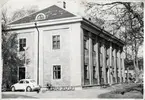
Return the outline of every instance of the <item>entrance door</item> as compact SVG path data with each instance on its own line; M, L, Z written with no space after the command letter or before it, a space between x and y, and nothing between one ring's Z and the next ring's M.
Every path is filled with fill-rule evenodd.
M24 79L25 79L25 67L20 67L19 70L19 80Z

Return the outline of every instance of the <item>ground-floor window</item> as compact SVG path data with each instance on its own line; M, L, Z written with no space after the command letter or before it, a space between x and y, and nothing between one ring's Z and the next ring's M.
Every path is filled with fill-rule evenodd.
M119 84L120 81L120 77L117 77L117 81Z
M93 84L98 84L97 76L96 67L97 66L93 66Z
M113 81L115 84L115 77L113 77Z
M101 65L100 68L100 83L103 84L104 84L104 80L103 69Z
M89 70L88 65L84 65L84 85L89 85L90 84L89 79Z
M25 67L19 67L19 80L24 79L25 79Z
M53 68L53 79L61 79L61 66L59 65L54 65Z
M84 77L85 79L89 79L89 74L88 69L88 65L83 66L85 67L84 70Z
M96 76L96 66L93 66L93 79L94 79L98 78Z

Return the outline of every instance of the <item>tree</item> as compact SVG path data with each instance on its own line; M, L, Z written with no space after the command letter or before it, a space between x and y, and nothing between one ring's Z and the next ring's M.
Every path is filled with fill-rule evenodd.
M28 13L26 14L31 13L35 11L31 9L26 11L25 10L17 11L14 13L13 17L9 19L7 16L7 9L3 9L2 12L2 27L1 25L2 29L2 52L3 66L2 85L3 89L10 89L10 86L18 81L18 76L17 78L18 73L18 69L20 66L24 66L25 60L25 56L24 54L20 55L18 55L18 46L17 33L11 33L6 30L9 28L11 27L8 27L8 23L11 21L15 20L20 17L22 17L22 15L23 14L27 12ZM26 61L27 64L30 62L29 59L26 59L27 63ZM21 15L21 16L15 16L17 15ZM23 11L25 12L22 12Z
M15 11L13 14L12 18L11 16L11 21L14 21L18 19L33 13L37 11L38 11L38 6L34 6L36 5L29 7L24 7Z
M21 60L17 55L17 42L16 38L17 36L18 35L14 34L13 35L8 33L6 30L8 28L7 23L6 10L4 11L2 11L2 22L3 20L2 27L2 53L3 65L3 69L2 84L3 88L6 89L10 88L11 85L17 81L17 70L18 66L22 66L23 64L23 59Z
M143 33L144 29L143 12L144 5L143 2L116 2L100 3L88 2L84 2L85 7L86 5L87 10L92 10L95 12L101 14L96 17L100 16L100 18L103 18L105 16L112 16L107 19L109 20L104 20L108 23L104 23L104 26L106 30L111 32L114 35L120 38L125 41L125 45L126 59L131 59L133 60L133 63L136 74L136 76L139 76L140 70L139 72L138 59L138 51L140 46L142 46L144 38L144 34ZM111 19L111 20L108 19L112 18ZM131 54L131 58L130 57ZM112 30L109 30L110 29Z

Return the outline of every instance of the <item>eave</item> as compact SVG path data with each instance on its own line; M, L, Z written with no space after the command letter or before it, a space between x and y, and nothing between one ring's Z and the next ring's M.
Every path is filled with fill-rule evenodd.
M92 30L94 31L92 33L104 38L105 39L108 41L110 41L114 43L120 45L118 46L122 46L126 43L120 39L116 37L110 33L99 27L90 21L84 18L83 19L82 24L82 28L85 28L89 30L91 27L91 31Z
M51 26L65 24L74 23L82 21L82 18L80 17L71 17L69 18L64 18L52 20L42 21L29 22L29 23L16 24L8 25L10 27L6 30L8 31L17 30L24 29L28 29L35 28L35 23L37 23L37 27L42 27Z

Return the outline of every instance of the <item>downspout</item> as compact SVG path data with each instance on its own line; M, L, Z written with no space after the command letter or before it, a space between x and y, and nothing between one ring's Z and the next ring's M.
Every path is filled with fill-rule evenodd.
M38 41L37 48L38 46L37 51L38 49L37 53L38 57L37 58L37 83L39 86L39 30L37 26L37 23L35 21L35 28L37 29L38 35Z

